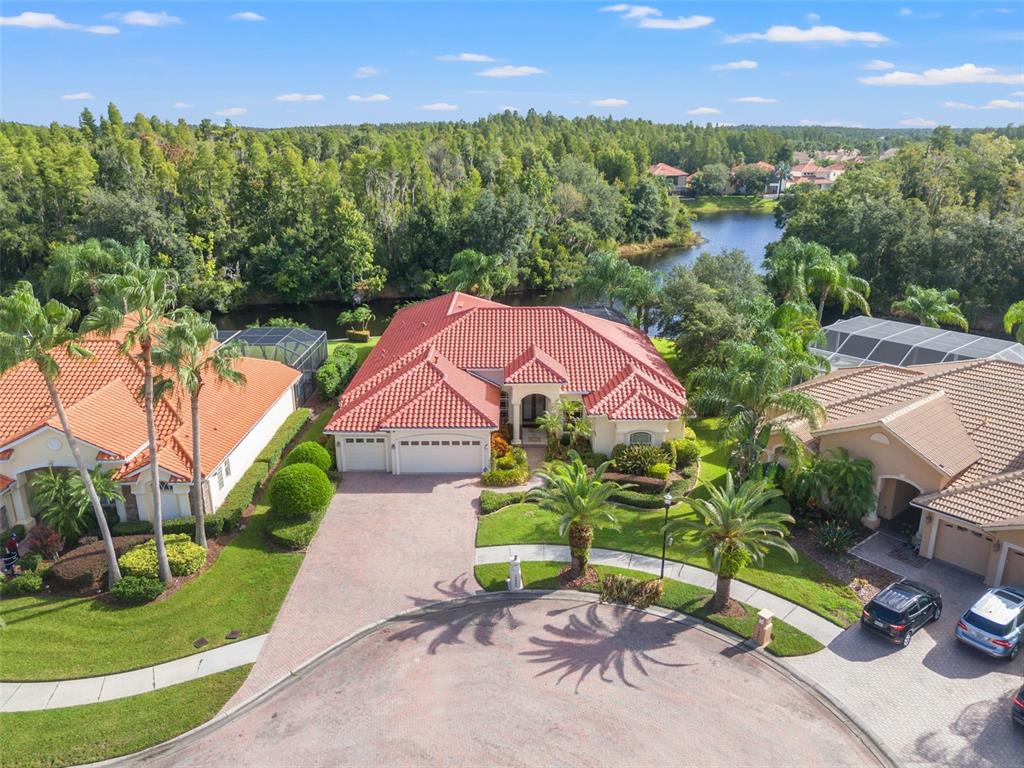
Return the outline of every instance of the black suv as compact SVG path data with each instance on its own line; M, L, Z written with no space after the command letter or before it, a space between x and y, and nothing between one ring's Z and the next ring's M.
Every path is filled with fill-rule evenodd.
M861 620L862 627L869 629L904 647L909 645L915 631L928 622L938 620L942 611L942 598L938 592L920 583L905 579L890 585L878 593L863 609Z
M1014 699L1012 705L1012 717L1015 723L1024 727L1024 687L1022 687Z

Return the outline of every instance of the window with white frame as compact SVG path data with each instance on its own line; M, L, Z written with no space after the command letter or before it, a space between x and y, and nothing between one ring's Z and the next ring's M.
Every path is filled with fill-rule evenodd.
M231 476L230 457L225 458L224 465L224 470L227 477Z
M224 485L224 471L222 466L216 473L218 489L223 489Z
M630 445L651 445L653 442L653 437L650 432L642 431L630 433L629 440Z

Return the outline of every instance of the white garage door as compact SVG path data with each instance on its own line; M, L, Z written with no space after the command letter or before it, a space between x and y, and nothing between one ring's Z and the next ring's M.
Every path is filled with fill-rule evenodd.
M985 538L982 533L941 519L934 551L934 557L953 564L969 571L980 574L985 572L991 547L991 541Z
M404 439L399 441L400 471L404 474L443 473L462 474L479 474L482 469L482 439L447 435L425 435L414 439Z
M371 437L347 437L343 438L344 463L346 471L383 471L387 469L386 462L386 443L384 437Z

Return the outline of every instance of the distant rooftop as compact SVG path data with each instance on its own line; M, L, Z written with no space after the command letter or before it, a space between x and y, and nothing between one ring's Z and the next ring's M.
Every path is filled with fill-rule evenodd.
M815 353L829 360L833 368L845 368L879 364L906 366L979 359L1000 359L1024 364L1024 345L1013 341L987 337L955 331L931 328L913 324L864 316L858 316L838 321L823 328L826 338L825 346L811 348Z

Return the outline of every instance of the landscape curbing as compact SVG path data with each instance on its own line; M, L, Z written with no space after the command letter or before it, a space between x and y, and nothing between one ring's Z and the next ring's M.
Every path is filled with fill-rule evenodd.
M105 768L112 766L144 764L147 759L160 756L179 746L183 746L227 725L271 698L284 688L295 683L337 654L387 625L415 617L453 610L478 602L522 602L533 599L556 600L589 604L602 602L598 595L566 590L545 590L525 589L517 592L478 592L467 596L431 602L368 624L334 643L329 647L299 663L292 670L236 706L221 712L212 719L187 732L165 742L134 753L90 764L82 768ZM690 615L657 606L641 609L630 606L617 606L623 609L645 613L684 625L715 637L723 642L735 644L738 638L745 650L767 666L790 679L829 709L878 759L887 768L901 768L901 764L865 724L856 716L847 712L829 693L794 669L746 640Z

